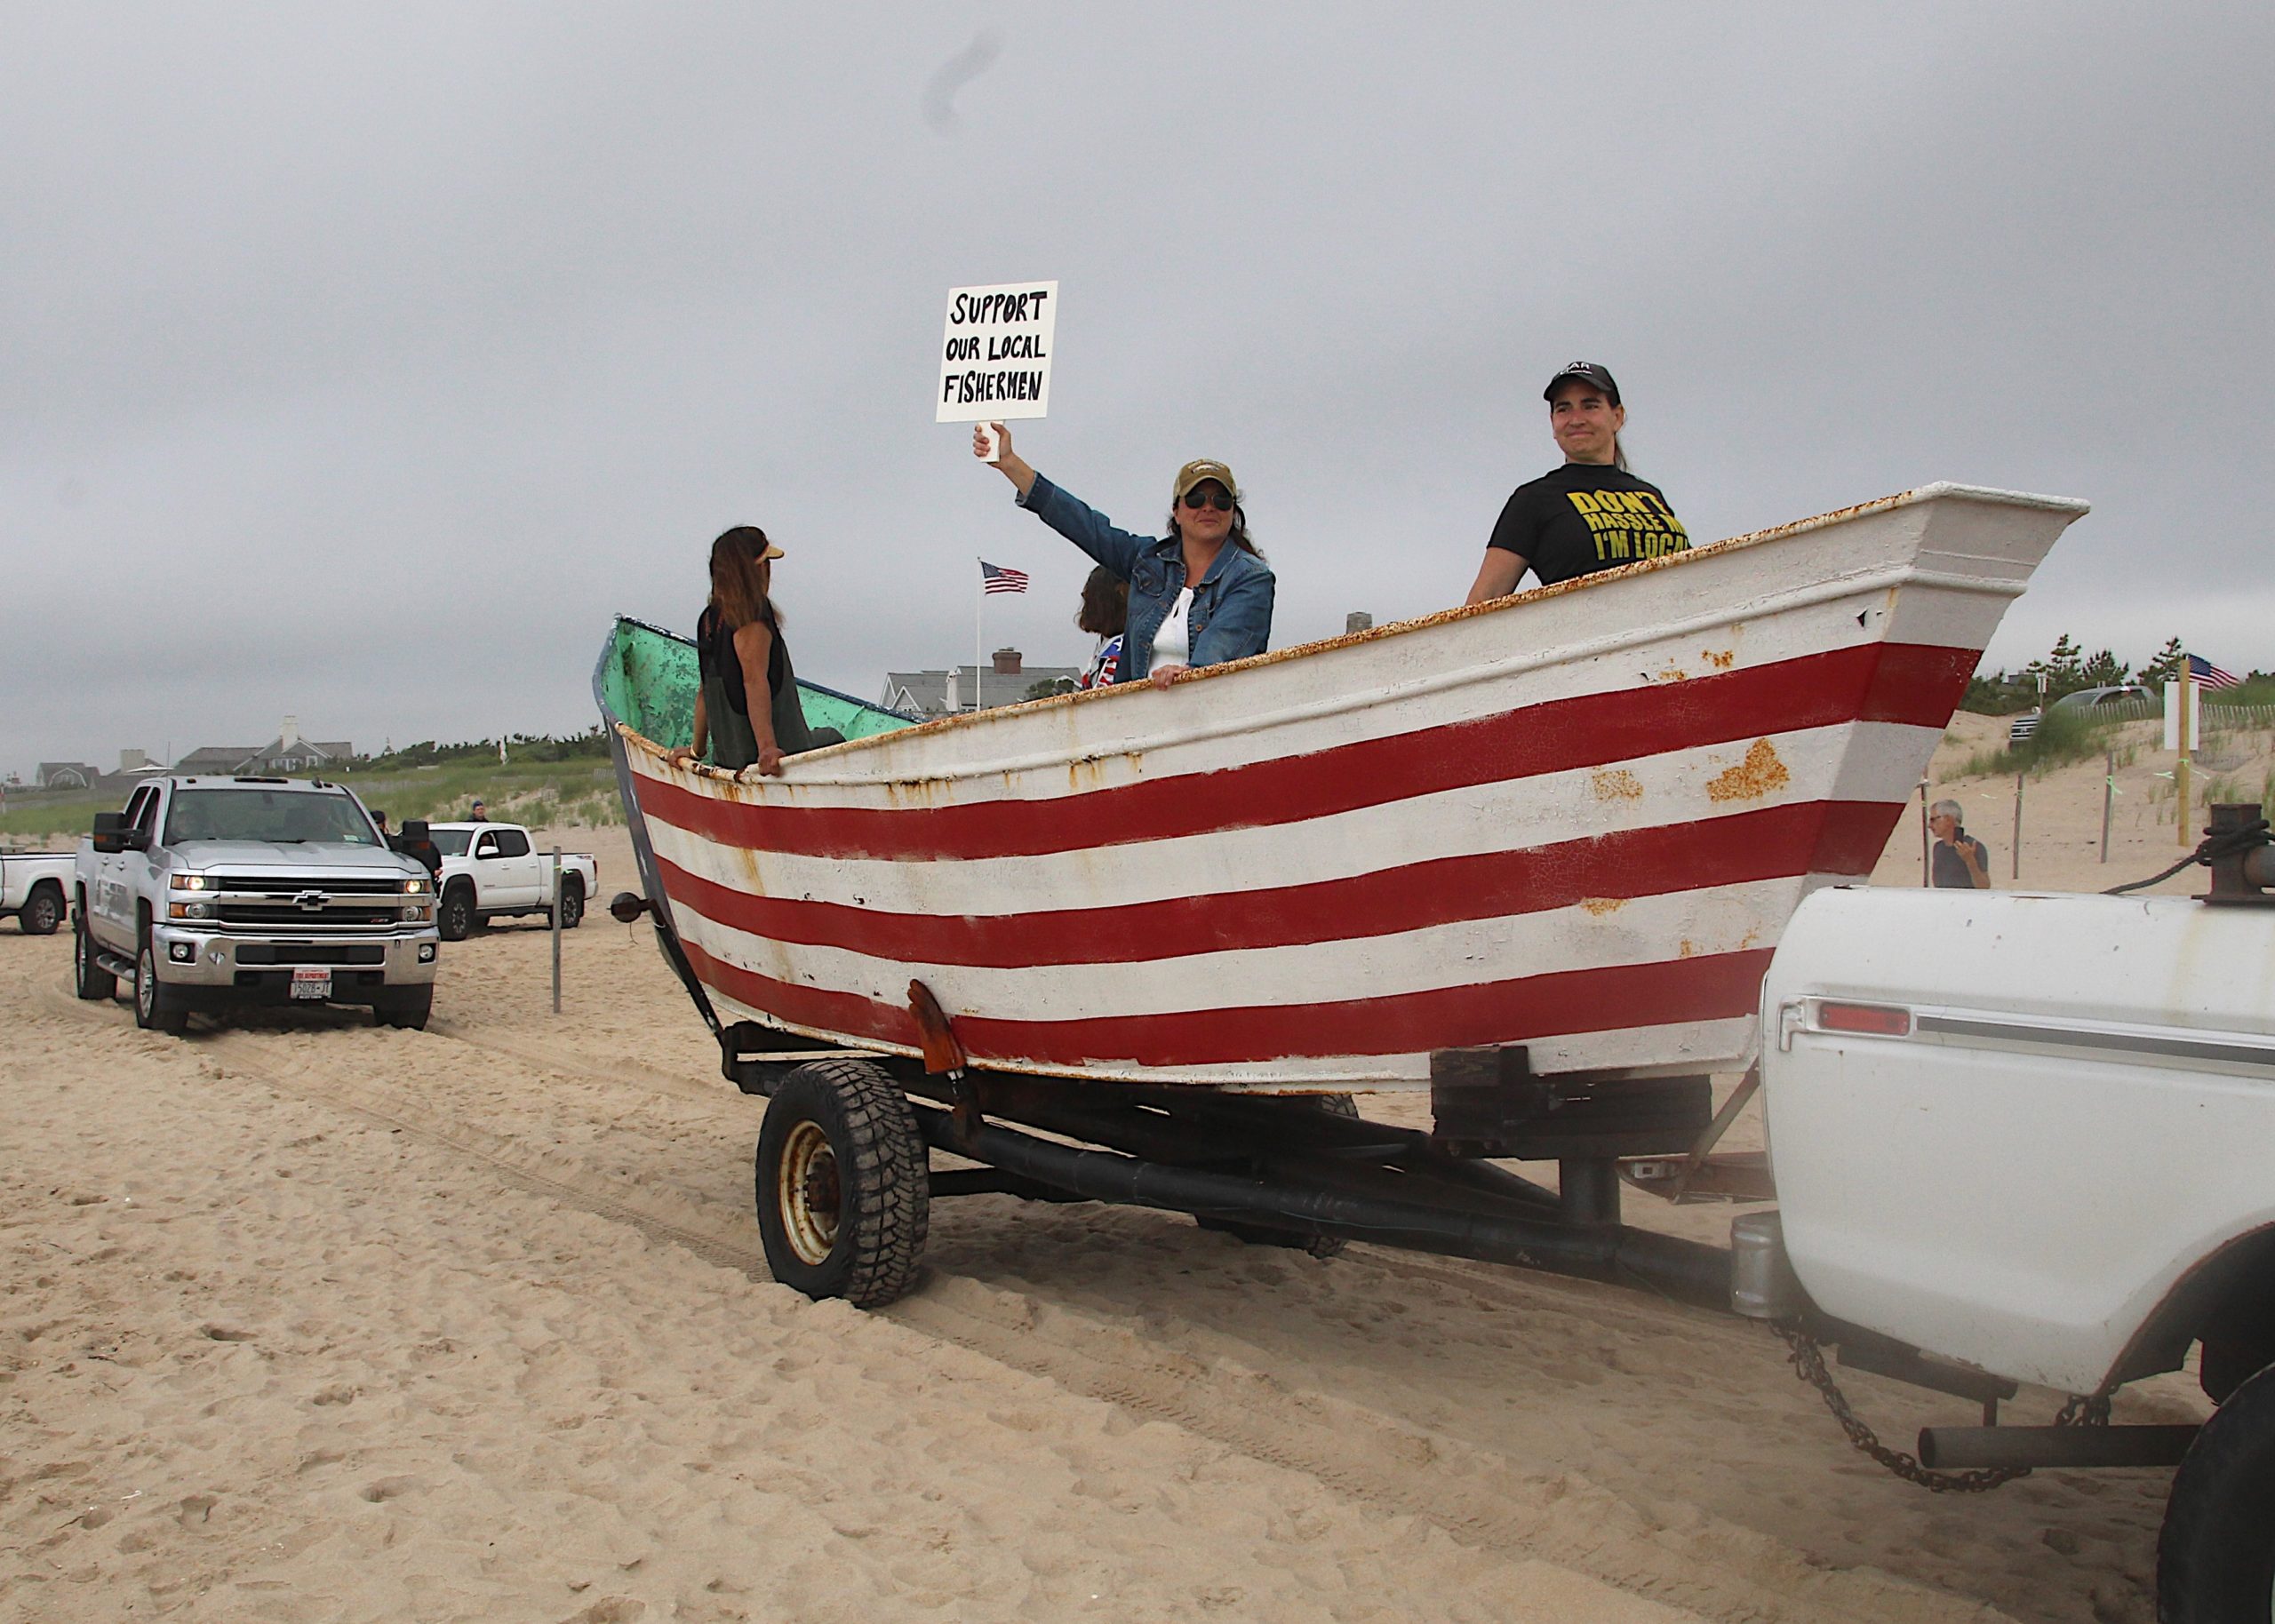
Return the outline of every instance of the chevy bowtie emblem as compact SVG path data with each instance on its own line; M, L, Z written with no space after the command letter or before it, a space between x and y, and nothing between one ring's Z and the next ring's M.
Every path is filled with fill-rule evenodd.
M305 911L320 911L328 906L330 900L329 895L321 891L311 890L299 893L294 898L295 905Z

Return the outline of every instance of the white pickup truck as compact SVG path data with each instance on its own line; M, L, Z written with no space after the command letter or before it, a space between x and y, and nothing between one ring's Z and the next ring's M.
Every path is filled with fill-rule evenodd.
M554 905L552 855L536 850L526 827L502 822L431 823L428 835L441 853L439 931L444 941L461 941L485 921L498 918L550 913ZM559 924L564 929L576 929L598 884L597 861L590 854L563 854Z
M1736 1307L1840 1346L1842 1361L1987 1405L1986 1420L2021 1381L2077 1396L2065 1425L1931 1428L1921 1435L1918 1465L2000 1472L2034 1466L2178 1465L2159 1550L2159 1619L2169 1624L2221 1624L2275 1617L2275 848L2263 844L2215 858L2206 900L1858 888L1822 891L1802 904L1778 947L1763 987L1761 1084L1778 1211L1737 1221ZM2192 1348L2214 1413L2203 1426L2107 1426L2105 1397L2122 1383L2182 1367ZM2213 834L2256 820L2254 807L2215 808Z
M26 935L52 935L67 916L67 896L72 876L75 858L69 854L0 852L0 918L15 917L20 930Z

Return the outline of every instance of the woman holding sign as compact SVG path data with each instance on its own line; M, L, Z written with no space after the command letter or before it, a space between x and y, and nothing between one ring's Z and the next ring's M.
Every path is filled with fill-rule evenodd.
M1018 492L1018 501L1130 586L1119 681L1146 680L1165 688L1178 672L1261 653L1268 641L1275 587L1273 573L1248 534L1237 485L1225 465L1205 459L1186 463L1175 478L1168 537L1152 539L1121 530L1102 514L1041 475L1013 450L1008 432L1001 423L975 428L973 450L978 459L989 461L991 434L1001 449L994 461Z

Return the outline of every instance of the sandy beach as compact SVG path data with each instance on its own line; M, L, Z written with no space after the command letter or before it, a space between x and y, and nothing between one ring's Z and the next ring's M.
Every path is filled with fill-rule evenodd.
M1848 1447L1761 1328L1618 1290L1359 1246L1324 1263L1160 1214L992 1196L936 1203L927 1277L889 1310L811 1302L768 1278L751 1210L751 1150L762 1106L718 1077L715 1050L643 927L597 913L565 940L565 1011L549 1009L547 933L532 923L447 946L432 1030L376 1029L347 1010L249 1020L173 1039L135 1029L126 1003L80 1004L68 991L69 939L0 935L0 1620L632 1621L982 1620L2145 1621L2166 1472L2045 1472L1987 1496L1936 1496L1897 1481ZM2024 884L2097 890L2180 856L2172 823L2156 819L2151 751L2121 777L2111 862L2099 862L2099 762L2030 786ZM1963 716L1938 760L1938 787L1950 784L2007 884L2011 786L1944 777L2004 726ZM1967 1421L1968 1408L1859 1374L1844 1380L1860 1410L1892 1441L1931 1421ZM1733 1209L1629 1198L1631 1222L1721 1239ZM2119 1419L2192 1419L2203 1412L2183 1375L2127 1391ZM563 843L597 851L603 896L632 881L623 831L565 832ZM1909 816L1883 858L1881 883L1918 883L1919 841ZM2059 1396L2025 1390L2016 1419L2050 1416ZM1412 1099L1361 1101L1390 1119L1420 1119Z

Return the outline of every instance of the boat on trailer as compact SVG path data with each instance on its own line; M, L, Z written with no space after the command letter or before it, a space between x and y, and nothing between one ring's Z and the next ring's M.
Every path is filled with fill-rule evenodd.
M756 1217L774 1277L812 1296L887 1303L914 1283L933 1198L981 1193L1153 1206L1248 1240L1330 1254L1353 1238L1624 1283L1728 1310L1732 1253L1622 1224L1621 1182L1679 1152L1684 1189L1733 1111L1713 1111L1710 1074L1744 1070L1758 1050L1760 982L1785 922L1812 888L1867 877L2007 606L2084 503L1942 484L1548 588L1181 675L1167 688L1107 689L922 723L804 684L807 717L847 742L790 758L778 778L674 765L667 751L690 738L698 670L688 641L629 619L613 627L594 673L644 888L611 904L618 919L652 918L659 947L720 1042L724 1076L768 1101L756 1150ZM1362 1120L1352 1093L1427 1088L1428 1131ZM1553 1189L1507 1164L1556 1162Z

